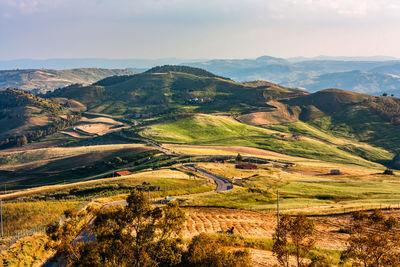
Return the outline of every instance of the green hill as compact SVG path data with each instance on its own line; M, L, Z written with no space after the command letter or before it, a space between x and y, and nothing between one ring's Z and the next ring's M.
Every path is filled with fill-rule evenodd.
M342 90L334 89L329 89L305 96L298 97L284 102L289 105L301 107L300 119L322 130L336 135L354 139L372 144L396 152L400 152L400 137L399 133L400 119L400 99L389 97L380 97L363 94L354 93Z
M138 117L152 117L164 114L183 112L200 112L204 113L223 112L242 112L246 110L255 110L271 108L265 103L272 91L288 96L303 95L304 91L283 88L273 84L262 84L258 85L237 83L231 80L214 75L200 69L181 66L164 66L154 68L142 73L130 76L114 77L107 78L90 86L73 85L53 92L47 97L64 97L74 99L86 105L88 109L97 112L133 118Z
M325 133L304 123L297 123L297 126L291 129L277 128L266 129L241 123L229 117L200 114L196 114L173 121L165 122L143 127L139 134L145 137L162 142L204 145L224 145L256 147L290 155L342 163L350 163L367 166L375 166L370 160L377 161L390 161L393 155L387 151L348 139L340 138ZM296 135L292 135L296 130L301 131L302 136ZM360 151L364 153L357 153Z

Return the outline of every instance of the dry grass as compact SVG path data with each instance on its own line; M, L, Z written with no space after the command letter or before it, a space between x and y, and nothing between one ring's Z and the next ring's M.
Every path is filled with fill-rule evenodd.
M68 209L77 209L82 206L85 202L77 201L44 201L22 202L9 202L3 201L3 213L4 233L7 235L13 235L17 232L27 229L32 229L38 227L44 227L50 222L59 220L64 211Z
M204 184L207 179L201 176L202 179L196 179L181 171L165 168L160 170L150 171L145 171L121 177L99 179L74 183L61 185L57 185L37 187L11 193L0 195L0 199L14 199L20 197L24 197L31 196L36 194L53 193L68 191L74 189L92 188L98 186L102 186L120 184L127 186L133 186L140 185L145 182L155 186L160 186L161 190L166 191L161 193L154 193L154 196L165 195L183 195L193 193L198 193L210 191L216 188L212 183Z
M8 249L4 251L0 254L0 258L1 266L40 266L46 259L52 255L52 251L46 248L46 244L48 240L46 234L37 234L39 235L29 236L21 239L13 245Z
M272 111L264 112L259 112L251 113L239 116L238 119L242 122L247 124L259 126L258 125L274 124L279 123L294 122L298 120L298 113L294 114L287 109L287 105L276 101L270 101L266 103L277 108Z
M25 171L28 168L38 167L49 163L53 161L80 156L91 153L99 153L112 152L114 151L131 149L138 153L146 151L153 150L153 148L142 144L117 144L113 145L101 145L91 146L69 147L57 147L37 149L12 152L0 152L0 169L5 170L15 170L22 167Z
M238 146L215 146L193 145L164 144L165 147L184 154L193 155L236 155L240 153L244 156L254 156L271 159L277 160L302 161L316 161L314 160L308 159L286 155L275 152L262 149L248 147Z

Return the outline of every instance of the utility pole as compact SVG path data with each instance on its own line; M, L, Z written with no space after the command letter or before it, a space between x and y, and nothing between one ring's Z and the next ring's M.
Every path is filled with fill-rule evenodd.
M279 214L279 190L277 190L277 236L279 241L280 230L279 227L280 229Z
M2 214L3 216L2 209L2 199L0 199L0 215L1 229L1 237L3 237L3 218Z

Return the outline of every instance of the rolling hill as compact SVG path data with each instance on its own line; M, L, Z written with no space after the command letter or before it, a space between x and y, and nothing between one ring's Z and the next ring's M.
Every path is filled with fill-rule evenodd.
M51 134L71 125L78 120L80 116L71 112L59 104L47 99L42 98L26 92L17 90L0 91L0 147L3 148L18 145L19 146L25 145L27 142L36 140L46 135Z
M210 145L238 145L256 147L297 156L367 165L369 161L389 164L394 155L400 152L400 138L397 133L400 122L400 100L392 97L379 97L336 89L323 90L312 94L300 90L283 87L273 83L262 81L239 83L197 68L178 66L161 66L139 74L109 77L88 86L74 85L59 89L45 95L44 97L75 104L76 108L83 106L90 112L108 114L122 119L134 121L137 126L131 129L133 133L162 142Z
M238 83L226 78L220 77L200 69L187 67L165 66L151 69L143 73L128 76L110 77L89 86L75 85L60 89L46 95L46 97L55 97L72 98L87 106L89 110L101 113L123 116L127 118L137 118L158 116L163 114L197 112L209 113L218 112L241 112L245 110L255 110L272 108L265 102L271 95L276 94L289 97L306 94L302 90L284 88L271 83L248 84Z
M89 68L79 68L77 69L58 70L46 69L0 70L0 88L16 88L24 90L28 90L37 93L42 92L51 91L57 88L64 87L73 84L90 84L110 76L119 75L130 75L134 73L133 71L126 69L111 69Z

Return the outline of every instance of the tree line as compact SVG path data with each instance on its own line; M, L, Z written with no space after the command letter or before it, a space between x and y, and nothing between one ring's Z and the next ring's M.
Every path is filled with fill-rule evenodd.
M400 101L399 99L383 97L373 97L375 98L370 97L367 101L369 107L385 120L390 122L396 125L400 125Z

